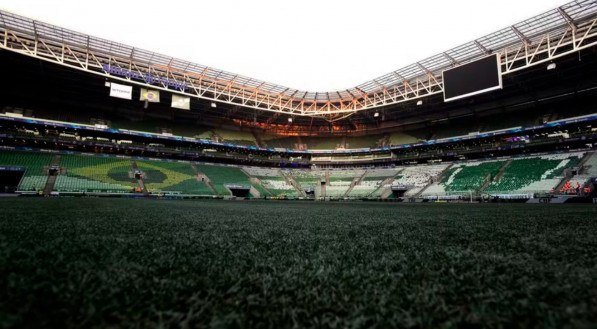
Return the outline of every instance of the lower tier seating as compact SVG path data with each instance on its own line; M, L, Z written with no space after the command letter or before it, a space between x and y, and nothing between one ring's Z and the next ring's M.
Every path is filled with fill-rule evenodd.
M272 197L286 197L290 198L299 197L298 192L292 185L288 184L284 178L280 177L273 177L269 176L263 177L256 177L260 180L262 185L270 192Z
M454 165L444 174L442 180L431 185L426 190L422 192L421 196L442 195L448 194L451 195L475 193L485 184L495 178L506 161L487 161L485 162L472 162Z
M25 171L17 190L26 191L42 191L46 185L47 179L47 171L53 159L54 155L50 154L13 151L0 151L0 166L5 166L24 167Z
M419 192L426 186L438 177L441 173L449 165L442 164L438 165L425 165L405 167L392 182L392 185L397 185L407 187L408 191L404 195L411 196L415 195Z
M73 155L67 154L61 156L60 164L61 172L56 179L54 190L61 192L106 192L117 193L130 192L137 187L137 182L133 176L130 160L104 156L88 155Z
M298 192L292 185L288 184L286 180L278 169L254 167L243 167L243 169L249 176L258 180L263 188L263 190L268 196L294 198L298 196ZM253 186L257 188L261 185L253 183Z
M145 187L152 193L195 195L230 195L229 186L236 185L251 188L252 197L300 197L302 193L292 180L297 182L301 189L314 189L317 195L333 198L351 197L358 198L386 196L392 186L401 186L407 190L406 196L420 195L424 196L486 193L492 195L506 195L548 192L567 182L569 187L583 186L588 179L597 175L597 156L593 153L585 158L583 152L542 155L535 155L506 159L462 162L454 164L448 169L449 164L421 165L392 168L360 169L283 169L200 164L181 161L136 159L110 156L78 154L66 154L58 155L39 152L9 151L0 151L0 166L23 167L24 173L18 188L22 191L42 191L47 182L48 169L52 163L59 163L60 170L54 186L54 191L63 192L127 193L140 188L132 168L138 167L142 174Z
M147 190L153 193L179 194L194 195L213 195L214 193L205 182L200 179L190 163L182 162L154 161L136 161L137 165L143 174L143 181Z
M575 153L573 154L559 154L520 158L514 159L506 168L501 178L492 182L486 190L489 193L524 193L547 192L555 188L562 179L562 171L577 163L583 155L582 153Z
M224 196L231 195L230 190L226 187L229 185L236 185L248 187L252 186L248 176L239 168L235 167L211 165L197 165L197 169L208 177L213 185L217 193Z

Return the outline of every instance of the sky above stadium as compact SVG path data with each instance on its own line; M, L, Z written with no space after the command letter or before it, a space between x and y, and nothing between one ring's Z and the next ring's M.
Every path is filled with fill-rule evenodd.
M105 0L98 3L78 0L3 0L0 7L5 10L85 33L221 69L293 88L311 91L328 91L346 89L469 41L566 3L566 0L503 0L499 1L443 0L396 1L380 0L361 0L241 1L224 0L204 1L139 1Z

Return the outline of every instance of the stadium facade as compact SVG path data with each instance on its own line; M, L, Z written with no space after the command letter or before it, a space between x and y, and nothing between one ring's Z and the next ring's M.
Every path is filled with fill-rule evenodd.
M38 195L149 195L188 197L247 197L325 199L450 200L551 200L555 196L594 197L597 173L595 100L597 96L597 3L593 0L575 1L346 90L326 92L303 91L261 81L58 27L1 10L0 15L0 67L5 74L0 86L3 91L0 114L0 184L4 191Z

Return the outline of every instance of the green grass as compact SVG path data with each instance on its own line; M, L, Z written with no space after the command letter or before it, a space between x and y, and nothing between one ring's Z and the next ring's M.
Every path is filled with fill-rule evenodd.
M135 327L291 328L296 327L341 328L433 327L545 327L593 327L597 319L597 207L590 205L422 205L371 203L172 201L79 198L45 199L0 199L0 327L82 327L86 328Z

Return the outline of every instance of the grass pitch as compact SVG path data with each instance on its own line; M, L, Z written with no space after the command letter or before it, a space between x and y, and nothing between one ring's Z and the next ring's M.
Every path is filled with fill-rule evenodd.
M110 199L19 199L0 200L0 327L161 327L268 328L301 327L335 328L406 327L590 327L597 323L597 207L589 205L411 205L364 203L165 201Z

